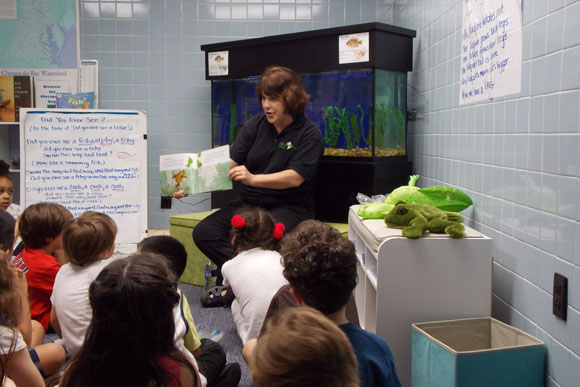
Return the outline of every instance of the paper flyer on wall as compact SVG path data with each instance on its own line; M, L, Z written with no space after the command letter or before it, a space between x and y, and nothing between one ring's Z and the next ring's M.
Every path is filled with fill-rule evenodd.
M344 35L339 35L339 64L365 62L369 62L369 52L370 44L368 31L363 33L360 33Z
M183 190L187 195L191 194L232 189L232 183L227 176L230 169L229 145L225 145L217 148L207 150L197 153L187 153L164 155L160 156L160 173L161 195L165 196L169 196L176 192Z
M217 52L212 52L208 53L208 66L209 76L217 76L228 75L229 71L229 56L228 51L221 51Z

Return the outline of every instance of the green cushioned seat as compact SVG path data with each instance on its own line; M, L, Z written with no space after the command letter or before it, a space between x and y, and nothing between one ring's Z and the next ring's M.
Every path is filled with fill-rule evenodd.
M204 272L206 263L208 262L208 258L197 248L192 239L192 232L198 223L214 211L201 212L171 216L169 219L169 229L170 235L183 243L188 255L188 259L186 267L180 281L186 283L199 286L205 286L205 281ZM335 223L325 222L338 230L345 239L348 235L348 225L344 223Z
M340 232L341 234L344 238L348 238L348 224L346 223L341 223L323 222L331 226Z
M208 262L208 258L200 251L194 243L192 237L192 231L199 222L212 213L212 211L201 212L171 216L169 219L169 229L170 235L183 243L188 255L187 265L180 281L186 283L199 286L205 286L205 281L204 272L206 263Z

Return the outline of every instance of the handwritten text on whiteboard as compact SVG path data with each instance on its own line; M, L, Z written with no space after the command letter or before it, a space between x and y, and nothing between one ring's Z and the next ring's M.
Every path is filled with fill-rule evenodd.
M25 134L24 138L26 153L25 183L27 204L44 201L62 204L76 216L87 210L99 211L109 215L119 224L135 225L135 230L120 226L116 243L132 243L142 215L139 191L141 182L140 164L141 160L140 142L143 133L137 129L139 124L137 114L89 114L47 113L45 114L27 114L24 128Z

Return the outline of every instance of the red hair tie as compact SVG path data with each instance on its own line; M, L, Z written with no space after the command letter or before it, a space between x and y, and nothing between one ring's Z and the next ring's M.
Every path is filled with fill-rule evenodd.
M285 230L285 228L284 224L280 223L276 223L274 227L273 233L273 237L278 240L280 240L282 237Z
M231 223L235 229L241 229L245 227L246 226L246 222L244 218L243 217L239 215L236 215L232 217Z

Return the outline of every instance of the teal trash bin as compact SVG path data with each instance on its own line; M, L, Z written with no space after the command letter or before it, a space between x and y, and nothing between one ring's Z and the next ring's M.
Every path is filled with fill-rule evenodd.
M531 387L544 385L544 363L545 351L543 342L524 332L490 317L420 323L412 324L412 387L473 387L477 386L512 387L520 386Z

